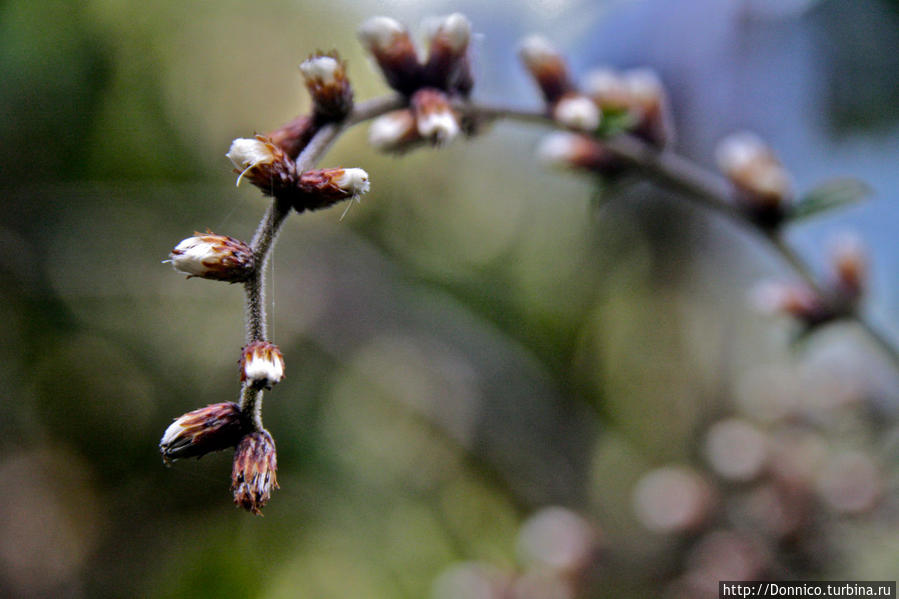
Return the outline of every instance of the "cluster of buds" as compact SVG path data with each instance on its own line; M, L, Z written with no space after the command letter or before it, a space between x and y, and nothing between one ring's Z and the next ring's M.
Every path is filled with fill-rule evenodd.
M855 235L844 234L833 242L830 264L830 272L822 289L818 291L803 283L788 283L773 281L762 281L751 292L751 302L761 312L788 315L799 321L808 330L852 313L863 295L867 278L867 257L859 239Z
M549 134L541 142L537 150L538 159L550 166L613 175L618 173L625 169L625 163L598 140L585 134L559 131Z
M646 68L638 68L619 72L609 68L600 68L592 71L585 76L583 83L584 92L590 97L606 116L614 115L625 119L624 125L636 136L658 148L663 148L671 144L674 138L674 133L667 94L658 76L653 70Z
M294 162L290 160L285 151L266 138L258 136L254 139L240 138L233 141L227 156L235 166L235 172L239 174L237 183L245 177L264 192L293 207L299 212L324 208L343 200L357 198L369 190L369 175L361 168L335 168L315 170L297 173Z
M360 39L375 59L390 86L409 98L410 107L381 116L371 124L370 141L379 150L390 152L404 152L424 143L443 146L453 140L461 131L460 116L451 106L454 98L467 99L473 85L469 48L471 25L467 18L457 12L448 16L431 21L426 29L430 47L425 62L420 61L407 29L397 21L386 17L374 17L365 22L359 31Z
M159 445L165 463L170 464L179 459L204 456L208 453L236 447L233 463L231 491L236 505L258 515L278 485L276 477L277 461L274 442L270 434L263 429L253 413L256 406L255 401L214 404L192 411L177 418L166 430ZM270 342L254 341L243 349L240 362L240 378L244 385L252 393L243 395L252 397L263 389L269 389L284 378L284 360L279 348Z
M715 157L719 168L734 187L736 201L754 222L767 228L776 228L790 212L794 195L792 179L769 146L756 135L749 132L738 132L723 139L716 148Z

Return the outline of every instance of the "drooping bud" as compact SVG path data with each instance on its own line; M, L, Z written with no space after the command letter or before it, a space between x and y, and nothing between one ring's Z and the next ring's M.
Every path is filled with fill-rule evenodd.
M380 151L400 153L411 149L422 141L418 131L414 115L408 108L387 113L373 120L369 129L369 143Z
M202 456L208 453L233 447L237 445L245 431L245 426L239 406L235 403L221 403L210 405L190 412L179 417L167 428L159 444L163 459L167 464L179 459Z
M449 92L457 92L464 96L468 95L473 85L473 79L468 52L471 33L471 23L462 13L455 13L431 22L430 30L427 36L430 40L429 55L424 67L425 80L426 84Z
M255 263L252 250L246 243L233 238L208 232L204 235L196 231L195 236L183 240L170 252L169 261L177 271L187 274L189 278L194 277L225 281L232 283L245 281L253 272Z
M264 136L283 151L290 160L296 159L318 130L318 126L315 119L310 115L300 115L281 127Z
M757 284L750 292L750 302L759 311L770 314L784 314L794 317L808 327L816 326L831 320L836 316L831 306L813 290L804 284L796 283L787 283L772 281L764 281Z
M408 96L421 86L423 70L408 32L405 27L395 20L387 17L372 17L361 26L358 32L359 38L376 60L389 85L394 89Z
M331 168L307 171L301 174L298 184L299 193L294 202L294 208L299 212L306 210L313 210L328 207L342 200L355 198L369 191L370 186L368 173L360 168Z
M634 134L661 149L673 141L674 135L667 95L661 81L655 71L647 68L641 68L625 71L622 76L622 80L626 88L630 112L634 120Z
M600 124L601 114L595 103L588 96L573 92L565 95L556 102L552 110L553 119L567 128L580 131L591 132L595 131Z
M435 145L447 145L461 132L458 119L450 104L448 97L442 91L431 88L424 88L416 92L411 99L412 111L415 117L418 131L422 138Z
M605 174L613 174L621 171L625 166L618 157L613 154L599 142L588 136L580 134L565 132L554 132L545 137L537 149L538 158L543 162L551 166L565 168L571 168Z
M290 187L295 176L295 168L292 160L288 159L286 153L269 139L262 136L257 136L253 139L245 138L234 139L226 156L231 160L239 174L236 185L245 177L269 195L277 195L280 190Z
M353 106L353 91L346 76L345 63L340 60L336 53L326 55L315 55L300 64L300 69L313 101L314 112L323 120L341 120L349 114Z
M860 298L864 290L867 277L867 256L860 238L852 234L844 234L833 241L831 252L831 267L833 271L835 291L838 297L850 303L854 302Z
M246 434L239 443L233 460L231 489L235 504L256 515L261 515L261 510L270 499L272 491L278 488L277 477L277 459L274 441L268 431L263 430Z
M750 132L739 132L729 136L720 142L715 152L716 161L720 169L735 187L737 199L758 223L772 227L780 223L784 218L793 195L791 178L772 151L760 138Z
M263 341L254 341L243 348L240 362L241 380L256 388L270 388L282 380L284 376L285 364L282 354L277 346L269 342Z
M522 61L540 88L547 103L553 104L566 93L574 90L565 61L556 48L544 37L536 35L525 38L520 46L519 54Z

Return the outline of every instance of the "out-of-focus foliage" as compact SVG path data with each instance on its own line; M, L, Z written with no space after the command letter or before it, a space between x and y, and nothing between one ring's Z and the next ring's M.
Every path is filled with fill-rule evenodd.
M490 580L501 587L520 573L519 589L557 587L537 575L560 547L599 547L582 596L641 596L664 588L679 593L685 571L717 572L710 554L756 555L742 534L778 525L754 520L764 505L793 510L774 483L729 480L735 466L705 436L714 422L731 415L764 435L779 476L804 485L800 509L816 518L770 555L766 575L891 579L896 576L896 423L899 376L852 327L836 325L810 340L802 355L789 352L790 323L755 314L745 299L755 278L787 273L754 237L643 182L613 188L594 210L594 181L538 169L532 156L540 131L505 123L470 142L393 158L374 154L359 127L339 142L323 164L365 167L373 190L339 222L340 209L292 217L282 231L272 267L273 336L287 360L287 379L266 397L266 424L278 442L281 487L260 519L233 508L228 491L230 456L222 454L164 469L155 444L173 417L203 405L237 398L244 295L239 287L187 279L160 262L180 239L205 228L248 240L267 202L248 186L236 190L225 153L232 138L271 129L309 108L296 67L312 50L338 48L360 99L386 91L355 40L355 29L367 16L387 12L413 25L429 13L466 10L477 31L475 96L519 106L538 106L537 94L515 61L515 42L539 29L565 49L578 75L594 64L655 66L669 87L679 128L678 148L707 164L715 141L736 128L753 128L771 142L804 191L830 176L853 175L871 184L874 200L800 225L793 238L811 255L828 234L849 225L863 235L872 249L871 314L898 339L895 234L897 228L896 3L786 2L689 2L373 3L248 3L8 0L0 5L0 192L4 201L0 229L0 478L7 496L0 506L0 595L23 597L420 597ZM646 529L678 518L657 507L644 474L671 463L701 475L667 478L715 516L694 538ZM559 504L580 515L540 511Z

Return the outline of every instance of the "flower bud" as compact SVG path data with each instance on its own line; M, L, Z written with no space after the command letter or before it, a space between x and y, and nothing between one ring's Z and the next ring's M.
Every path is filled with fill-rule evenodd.
M624 71L622 79L627 91L629 110L635 122L634 134L657 147L662 148L669 144L674 137L667 97L665 90L658 76L653 70L646 68Z
M554 132L545 137L538 147L537 152L538 158L543 162L555 167L571 168L606 174L614 174L620 172L624 165L621 160L605 148L601 143L586 135L564 132Z
M210 233L202 234L196 231L195 236L183 240L171 251L169 259L175 270L187 274L189 278L194 276L208 279L226 281L232 283L245 281L254 271L254 257L251 248L243 242L227 236Z
M276 345L265 341L254 341L243 348L240 364L241 376L241 381L257 388L270 388L282 380L284 376L285 363L282 354Z
M559 52L543 36L534 35L524 39L520 46L519 55L524 64L540 88L547 103L552 105L563 96L574 89L564 60Z
M859 299L864 289L867 277L867 256L860 238L851 234L844 234L833 242L831 253L831 267L833 271L835 291L837 296L851 303Z
M471 34L471 22L461 13L454 13L448 16L432 22L431 29L427 36L430 40L429 55L424 67L424 72L426 84L449 92L458 92L466 97L473 86L473 77L468 56L468 50Z
M587 73L582 82L582 90L605 112L624 112L631 108L630 90L619 72L609 68L600 68Z
M313 100L314 112L323 120L341 120L349 114L353 106L353 92L345 73L345 64L335 53L331 55L315 55L303 62L299 67L311 96Z
M393 19L386 17L371 17L360 28L358 34L362 42L374 57L387 81L392 88L408 96L420 87L423 75L416 51L406 28Z
M369 191L370 186L368 173L360 168L332 168L307 171L301 174L298 184L299 194L294 203L294 208L299 212L306 210L314 210L328 207L342 200L355 198Z
M268 431L263 430L246 434L239 443L233 460L231 489L235 504L256 515L261 515L261 510L269 500L273 490L279 488L276 475L277 467L277 459L274 441Z
M402 109L387 113L373 120L369 129L369 141L372 146L381 151L400 153L408 150L423 141L419 135L415 118L411 110L407 109Z
M280 148L291 161L296 159L318 130L317 124L312 115L300 115L281 127L267 134L266 138L273 144Z
M599 127L601 115L597 106L589 97L576 93L568 93L556 102L552 110L552 118L567 128L580 131L592 132Z
M836 316L832 308L813 290L804 284L769 281L763 281L755 286L750 293L750 301L755 308L762 312L770 314L788 314L810 327L832 320Z
M270 140L261 136L257 136L253 139L239 138L234 140L226 156L231 160L239 174L237 181L237 186L245 176L255 185L270 195L277 195L280 190L290 187L295 176L295 168L293 162L288 159L284 151Z
M418 131L421 137L435 145L445 145L452 141L460 132L459 121L449 102L447 96L441 91L431 88L425 88L416 92L411 99L412 110L415 117Z
M735 187L737 199L757 222L770 226L774 226L780 223L786 213L787 205L793 197L791 178L770 148L759 138L750 132L739 132L729 136L720 142L715 152L716 161L720 169Z
M160 442L159 447L164 460L167 464L179 459L202 456L208 453L236 446L244 432L244 423L239 406L235 403L221 403L210 405L190 412L179 417L167 428Z

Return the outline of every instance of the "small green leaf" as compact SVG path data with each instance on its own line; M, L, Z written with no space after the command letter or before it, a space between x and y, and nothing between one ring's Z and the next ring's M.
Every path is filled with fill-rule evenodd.
M842 178L826 182L811 190L798 201L791 215L792 220L804 219L839 207L859 202L872 192L871 188L865 183L857 179L851 178Z
M618 134L629 130L636 125L635 119L628 111L624 110L615 111L609 110L605 110L599 127L596 133L600 138L605 139L611 138Z

